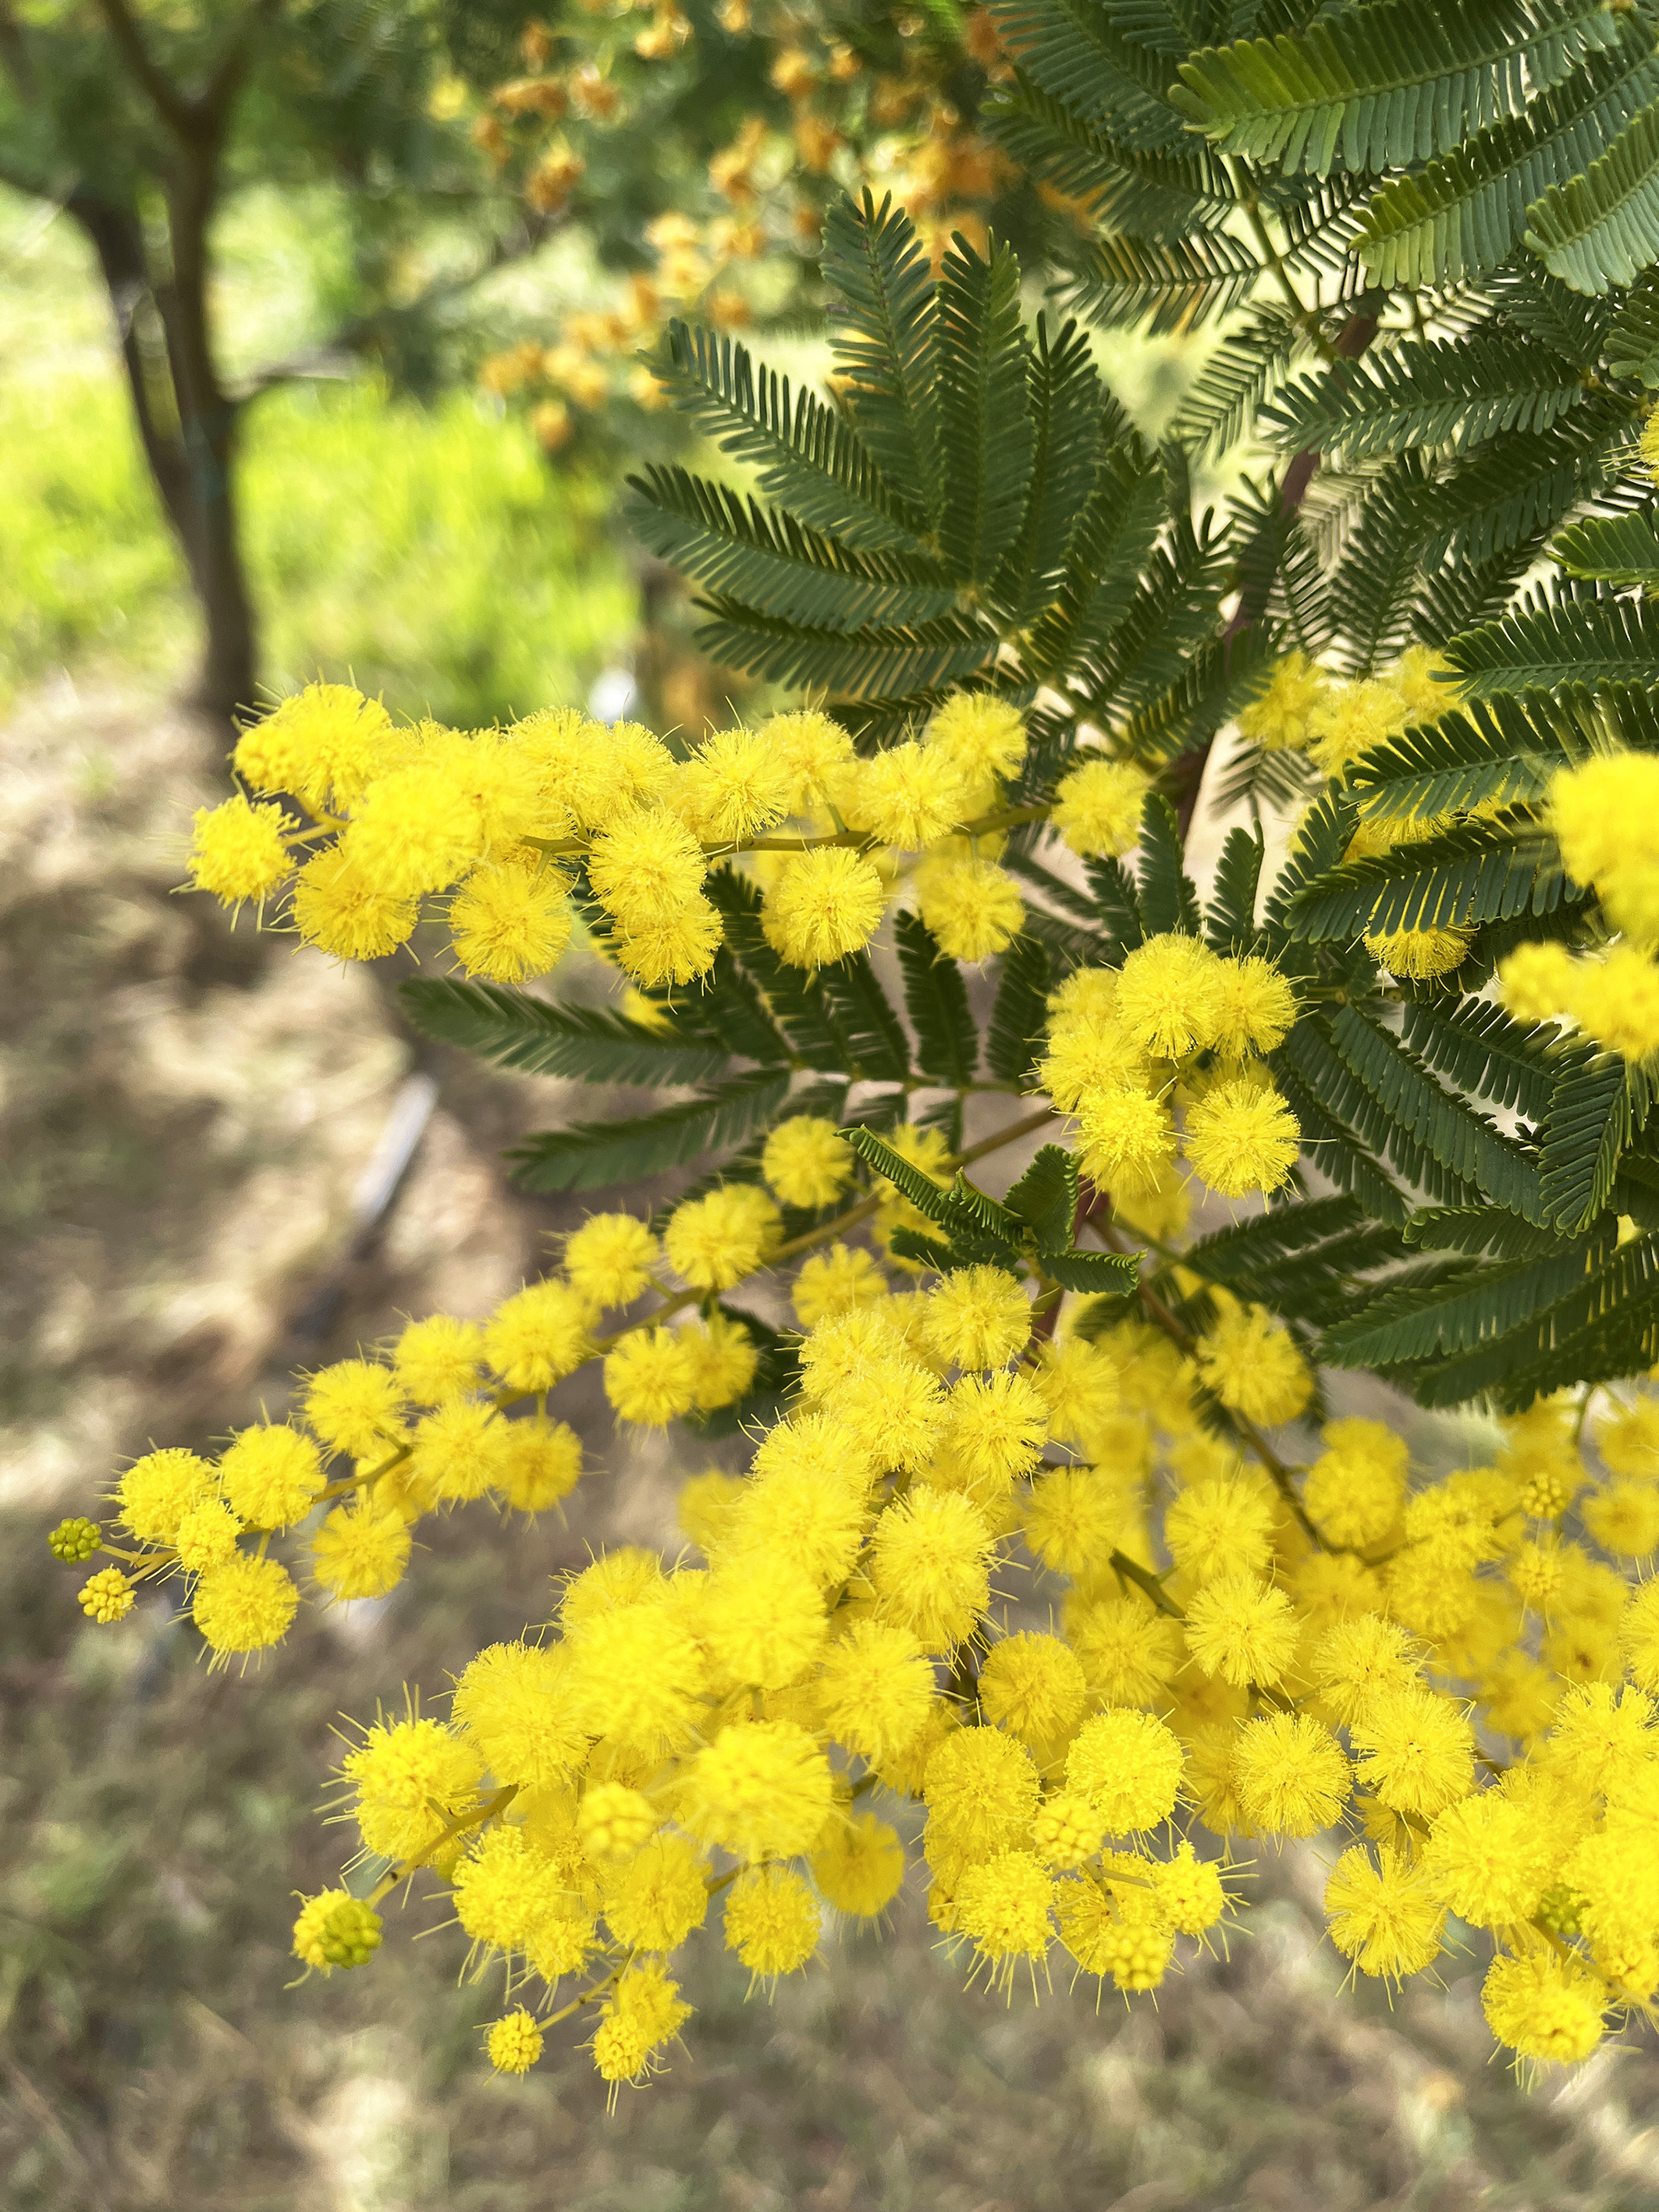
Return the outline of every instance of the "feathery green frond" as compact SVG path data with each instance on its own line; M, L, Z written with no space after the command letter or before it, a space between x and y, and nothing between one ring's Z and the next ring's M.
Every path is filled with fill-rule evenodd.
M1503 432L1544 430L1586 397L1577 368L1525 338L1476 333L1464 339L1403 344L1389 354L1373 353L1358 363L1338 363L1317 377L1305 378L1261 408L1261 417L1280 443L1358 460L1434 446L1463 449Z
M562 1128L530 1137L507 1153L515 1181L528 1189L542 1191L581 1190L642 1181L711 1152L735 1145L777 1118L789 1097L788 1073L757 1068L642 1117L568 1123Z
M1297 935L1316 940L1414 930L1462 928L1524 912L1547 913L1559 902L1565 881L1551 837L1528 817L1511 813L1496 819L1461 823L1436 836L1347 863L1300 889L1287 910L1286 921Z
M604 1007L547 1002L496 985L446 978L421 978L402 983L398 992L414 1024L425 1035L523 1074L579 1078L590 1082L661 1087L708 1082L724 1071L731 1053L684 1031L670 1018L664 1030L650 1028Z
M1659 257L1659 104L1657 100L1636 116L1602 155L1584 173L1550 186L1528 208L1525 242L1553 273L1574 289L1587 294L1604 294L1613 284L1626 285Z
M945 955L919 915L906 909L896 917L895 932L907 1013L915 1035L917 1066L940 1083L960 1087L974 1080L978 1059L978 1035L964 981L957 963Z
M1648 682L1659 661L1659 612L1643 604L1618 600L1535 606L1465 634L1449 643L1446 657L1466 691L1480 697L1508 692L1550 691L1571 685Z

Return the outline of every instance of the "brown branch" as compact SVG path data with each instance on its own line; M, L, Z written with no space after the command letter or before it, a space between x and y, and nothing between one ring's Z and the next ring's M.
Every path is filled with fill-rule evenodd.
M137 24L124 0L94 0L109 33L131 75L161 118L179 139L187 139L196 135L197 125L191 104L155 63L146 46Z

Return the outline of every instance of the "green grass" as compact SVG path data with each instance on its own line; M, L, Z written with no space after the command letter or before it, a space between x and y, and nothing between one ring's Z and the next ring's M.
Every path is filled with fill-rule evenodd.
M453 392L430 409L362 384L284 389L264 397L249 414L240 488L251 583L264 620L264 678L275 690L346 673L397 708L471 725L544 703L580 698L597 669L616 653L635 621L635 595L624 557L605 529L610 485L592 477L556 477L522 426L491 417L469 392ZM168 662L194 635L195 615L113 378L85 372L0 384L0 446L9 457L8 498L0 507L0 698L59 666L118 658L127 665Z

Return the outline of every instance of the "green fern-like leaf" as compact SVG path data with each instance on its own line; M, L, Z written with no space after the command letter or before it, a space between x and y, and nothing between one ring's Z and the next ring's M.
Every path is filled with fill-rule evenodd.
M908 909L897 915L896 938L908 1014L917 1041L917 1061L922 1072L942 1083L960 1089L974 1080L978 1058L978 1035L961 969L943 951L919 915Z
M1193 331L1234 308L1249 295L1261 265L1255 256L1225 231L1194 231L1177 240L1149 239L1122 232L1100 237L1069 263L1069 295L1103 327L1143 328L1151 335Z
M1466 692L1480 697L1504 692L1550 691L1577 684L1651 683L1659 659L1659 611L1633 602L1607 600L1588 604L1564 604L1524 610L1451 641L1446 656Z
M1021 169L1070 197L1089 199L1095 220L1104 227L1160 240L1178 240L1194 228L1206 228L1224 219L1236 200L1224 170L1207 149L1145 151L1045 91L1031 77L1017 70L1014 85L1003 98L988 102L984 116L992 136Z
M1380 286L1439 286L1500 267L1522 244L1529 205L1548 188L1588 167L1628 120L1659 94L1659 63L1635 18L1626 17L1617 45L1583 58L1571 76L1516 115L1493 125L1413 173L1392 179L1374 194L1366 208L1355 244L1372 282Z
M945 556L958 576L984 582L994 575L1017 533L1026 504L1032 462L1033 434L1028 404L1026 343L1020 314L1018 266L1008 248L994 246L988 263L963 241L945 257L938 289L936 349L939 368L937 402L942 449L939 537Z
M728 1064L730 1052L673 1024L660 1032L604 1008L572 1004L556 1005L499 986L437 978L411 980L400 986L400 995L416 1026L426 1035L520 1073L580 1079L592 1083L658 1087L706 1083L719 1076Z
M1183 866L1183 842L1175 810L1161 794L1152 793L1144 803L1139 844L1138 903L1140 922L1149 936L1180 931L1196 937L1201 927L1196 889Z
M1482 1190L1490 1199L1530 1220L1542 1219L1539 1167L1466 1102L1444 1090L1398 1039L1351 1005L1340 1008L1331 1022L1331 1042L1337 1054L1391 1120L1461 1182Z
M1457 1262L1449 1275L1415 1285L1385 1288L1350 1316L1325 1331L1320 1347L1322 1358L1342 1367L1376 1367L1439 1358L1501 1338L1556 1303L1584 1277L1589 1247L1577 1245L1547 1256L1504 1264Z
M1632 1133L1631 1091L1626 1065L1613 1053L1595 1053L1582 1048L1562 1057L1543 1127L1540 1157L1544 1217L1565 1233L1581 1231L1603 1210L1611 1194L1621 1152Z
M1315 940L1387 934L1398 931L1459 928L1525 912L1546 914L1559 903L1565 883L1552 838L1527 816L1511 814L1495 820L1462 823L1433 838L1346 864L1301 889L1285 917L1297 935Z
M884 479L910 509L936 523L941 505L938 347L933 283L928 258L908 218L887 198L878 207L867 189L858 208L845 201L832 204L825 223L823 274L841 303L832 331L837 363L848 382L848 407L854 424Z
M1625 297L1613 319L1607 339L1608 366L1613 375L1636 380L1650 389L1659 385L1659 270L1647 270L1639 276Z
M854 550L922 552L920 517L903 509L846 422L807 388L793 394L788 379L756 367L740 343L672 320L652 367L671 398L695 426L735 459L755 469L760 494L790 510L808 530L833 533Z
M909 1043L902 1024L866 954L860 952L822 969L817 978L825 1006L848 1048L847 1072L870 1080L902 1082L910 1075Z
M1551 778L1571 756L1547 700L1512 698L1501 694L1429 725L1414 726L1363 756L1349 770L1350 785L1365 817L1387 818L1421 818L1500 803L1524 803L1542 798Z
M1561 532L1550 546L1554 559L1571 574L1616 586L1640 586L1650 590L1659 588L1659 532L1651 515L1632 514L1588 520Z
M1024 934L1015 939L1002 957L1000 977L987 1035L986 1056L989 1074L1000 1080L1024 1084L1041 1050L1048 1018L1047 995L1054 977L1048 950L1035 938Z
M1305 379L1261 409L1261 417L1282 444L1358 459L1390 455L1404 448L1445 446L1462 449L1503 432L1544 430L1586 397L1577 368L1527 339L1477 333L1454 341L1405 343L1391 353L1373 354L1359 363L1339 363L1319 377Z
M1043 1146L1008 1192L1005 1202L1007 1210L1030 1226L1040 1252L1061 1252L1072 1249L1079 1201L1079 1165L1076 1153L1057 1146Z
M1429 1065L1473 1096L1488 1099L1499 1108L1516 1109L1531 1122L1541 1123L1548 1112L1559 1071L1549 1048L1558 1032L1548 1024L1523 1028L1496 1006L1480 1000L1460 1000L1449 1006L1427 999L1408 1001L1402 1011L1402 1035L1407 1044Z
M1255 915L1265 847L1264 836L1259 828L1254 835L1237 825L1230 830L1216 866L1212 891L1206 911L1205 934L1212 949L1224 955L1242 956L1255 951L1258 934Z
M1603 155L1583 173L1551 185L1528 208L1525 242L1554 275L1574 289L1587 294L1604 294L1613 284L1626 285L1659 257L1659 101L1637 114Z
M1215 145L1247 158L1325 175L1340 158L1348 171L1377 170L1426 161L1499 118L1519 112L1534 90L1563 79L1583 54L1612 45L1617 34L1610 15L1589 3L1550 6L1542 0L1375 0L1330 14L1297 34L1254 40L1198 53L1181 67L1174 103Z
M538 1191L580 1190L641 1181L707 1153L735 1145L777 1118L789 1097L789 1073L758 1068L647 1115L629 1119L574 1122L561 1129L534 1135L507 1153L517 1182Z
M872 628L845 633L809 629L786 618L757 612L738 600L712 595L702 603L711 617L697 632L699 641L715 660L775 684L825 693L842 700L891 702L920 693L939 692L989 667L999 648L997 633L987 624L962 615L897 629Z

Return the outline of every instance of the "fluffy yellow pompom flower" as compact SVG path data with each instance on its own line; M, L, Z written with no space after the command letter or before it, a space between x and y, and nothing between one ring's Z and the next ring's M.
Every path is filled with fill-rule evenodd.
M665 1953L675 1948L707 1918L708 1899L701 1856L688 1838L674 1834L659 1834L641 1846L606 1887L605 1917L617 1941L637 1951Z
M559 1609L566 1636L574 1636L593 1621L622 1607L661 1598L668 1589L660 1557L641 1546L626 1546L605 1553L587 1568L573 1576L564 1583Z
M704 1590L698 1614L698 1632L716 1671L730 1686L780 1689L799 1680L818 1657L827 1637L825 1600L819 1582L784 1552L768 1549L720 1559Z
M1127 1596L1098 1601L1078 1613L1071 1635L1092 1692L1115 1705L1145 1705L1162 1699L1182 1660L1179 1624L1156 1611L1138 1592Z
M1155 1826L1172 1814L1181 1790L1184 1759L1179 1741L1163 1722L1144 1712L1111 1709L1084 1723L1066 1756L1066 1780L1069 1790L1086 1800L1103 1815L1108 1834L1120 1835Z
M777 1239L781 1220L775 1203L764 1190L752 1185L734 1182L676 1207L664 1233L664 1245L670 1263L692 1287L707 1291L726 1290L763 1265L766 1254Z
M917 1486L882 1515L871 1541L869 1572L881 1617L910 1630L930 1651L946 1651L969 1636L989 1603L988 1565L994 1541L982 1514L965 1496Z
M690 1411L696 1401L697 1379L694 1358L677 1333L659 1326L647 1330L635 1330L623 1337L605 1357L603 1371L605 1395L620 1419L639 1426L661 1427Z
M1126 1991L1152 1990L1162 1982L1173 1954L1174 1933L1154 1893L1126 1886L1114 1892L1103 1891L1087 1879L1061 1881L1056 1887L1057 1914L1060 1939L1085 1972L1103 1978L1109 1975L1116 1987Z
M1073 851L1081 856L1120 855L1128 851L1139 840L1146 797L1152 787L1150 777L1133 763L1091 761L1069 773L1057 785L1050 825Z
M1024 1539L1035 1557L1050 1571L1075 1577L1108 1559L1127 1527L1132 1510L1120 1486L1103 1473L1086 1466L1060 1467L1033 1481L1024 1519Z
M799 1115L780 1121L767 1139L761 1165L765 1180L780 1201L787 1206L816 1210L830 1205L847 1188L854 1172L854 1158L836 1123L823 1117Z
M848 732L829 717L816 710L798 710L773 716L761 725L761 736L775 747L793 778L788 805L799 813L826 798L831 781L854 757L854 742Z
M1207 1583L1189 1601L1186 1619L1187 1642L1195 1662L1206 1673L1239 1686L1272 1686L1289 1666L1297 1641L1298 1621L1285 1592L1267 1587L1249 1573L1230 1573Z
M293 888L292 920L302 941L341 959L363 961L384 957L408 940L418 920L418 903L415 896L393 893L384 889L343 846L335 845L316 853L301 868Z
M696 837L674 816L659 811L642 811L628 816L594 839L590 852L588 875L596 898L629 935L671 922L701 894L708 865Z
M1026 1850L1012 1850L964 1869L955 1893L956 1926L974 1941L982 1958L994 1964L1044 1957L1052 1936L1051 1915L1054 1895L1054 1879L1038 1858Z
M1586 1529L1601 1548L1616 1556L1634 1560L1650 1559L1659 1547L1659 1489L1651 1484L1626 1480L1615 1481L1585 1499L1579 1509Z
M1376 1863L1364 1846L1355 1846L1341 1853L1328 1880L1323 1899L1332 1941L1365 1975L1393 1978L1416 1972L1431 1964L1440 1950L1445 1912L1422 1869L1403 1855L1384 1845Z
M1363 939L1367 951L1394 976L1411 980L1430 980L1451 972L1462 965L1474 940L1474 930L1453 927L1442 928L1410 929L1379 933L1367 933Z
M826 1251L810 1255L802 1265L793 1288L791 1300L795 1316L804 1329L812 1330L820 1321L875 1302L885 1294L886 1285L872 1255L864 1249L836 1243Z
M303 1518L325 1482L319 1450L312 1440L283 1424L253 1426L237 1434L220 1461L220 1478L227 1503L246 1526L261 1530L280 1530Z
M1217 1082L1186 1110L1186 1156L1201 1181L1222 1196L1232 1198L1278 1189L1286 1182L1300 1152L1300 1127L1285 1099L1273 1085L1249 1076Z
M322 1369L307 1379L303 1417L314 1435L331 1450L359 1458L381 1455L404 1440L402 1393L393 1372L373 1361L352 1358Z
M1304 1409L1313 1394L1313 1379L1296 1341L1285 1326L1259 1304L1222 1314L1196 1349L1195 1357L1201 1379L1224 1406L1254 1423L1271 1427L1292 1419Z
M1385 682L1374 678L1329 686L1307 714L1310 755L1327 775L1338 775L1350 763L1404 728L1407 713L1401 696Z
M1025 906L1012 877L995 863L983 857L948 855L929 859L916 871L917 909L945 956L975 963L1005 950L1024 927Z
M1589 2056L1602 2039L1607 1996L1601 1984L1584 1966L1541 1948L1518 1957L1501 1956L1493 1960L1482 1989L1482 2009L1497 2039L1525 2057L1544 2063L1573 2063Z
M948 1735L927 1761L921 1793L928 1808L927 1839L970 1858L981 1859L1026 1844L1039 1799L1039 1781L1030 1753L1015 1739L997 1729L963 1728Z
M883 1620L860 1620L826 1649L813 1688L818 1717L828 1734L852 1753L879 1765L902 1753L918 1737L938 1696L933 1670L918 1638L904 1627Z
M963 1470L977 1480L1004 1486L1030 1473L1037 1463L1047 1431L1046 1410L1034 1386L1022 1372L999 1369L988 1374L965 1376L952 1387L949 1397L949 1419L944 1438L945 1449Z
M433 1314L425 1321L412 1321L398 1340L391 1359L401 1392L416 1405L443 1405L451 1398L460 1398L476 1387L484 1356L484 1334L475 1321L452 1321L448 1314Z
M100 1625L111 1625L126 1617L134 1606L136 1591L121 1569L113 1566L95 1571L81 1588L77 1601L88 1619Z
M317 812L349 806L359 799L386 759L393 734L392 720L381 702L369 699L350 686L320 683L310 684L241 732L233 757L237 773L257 789L270 792L292 791Z
M724 1917L725 1945L757 1978L767 1979L802 1970L816 1953L822 1929L821 1916L810 1885L797 1873L771 1866L754 1867L740 1875L726 1897Z
M431 1848L444 1825L475 1802L484 1765L477 1747L434 1719L412 1717L392 1724L377 1723L366 1730L363 1742L346 1755L339 1771L355 1791L354 1813L366 1851L399 1862Z
M411 1440L410 1472L433 1498L449 1503L465 1503L481 1497L503 1479L511 1448L507 1423L493 1406L455 1399L433 1411L417 1424Z
M602 2079L613 2085L636 2079L653 2067L655 2053L691 2015L692 2008L680 2000L678 1985L655 1961L632 1968L622 1977L604 2008L592 2045L596 2069Z
M872 834L882 842L911 852L932 843L959 825L966 797L963 778L947 752L908 740L847 765L836 781L833 796L849 827Z
M1270 962L1255 956L1219 960L1215 982L1219 1009L1215 1042L1222 1054L1239 1059L1252 1052L1265 1054L1276 1050L1297 1019L1297 1002L1292 985Z
M966 781L974 782L989 776L1005 778L1012 775L1026 756L1027 740L1024 716L1012 703L987 691L954 691L932 715L924 736L927 745L945 754Z
M298 825L276 804L253 804L239 793L214 808L196 811L189 867L194 886L215 896L222 904L231 908L247 899L261 900L278 888L293 870L294 861L283 835Z
M810 1462L790 1466L786 1460L739 1486L724 1528L724 1547L731 1552L783 1558L820 1588L832 1588L847 1581L857 1558L870 1517L866 1482L857 1471L830 1472Z
M491 2067L497 2072L515 2076L527 2072L539 2061L544 2044L544 2033L529 2012L521 2007L495 2022L488 2032L485 2047Z
M1157 1868L1154 1875L1156 1899L1176 1932L1200 1938L1222 1918L1229 1902L1220 1869L1214 1862L1198 1860L1191 1843L1183 1840L1172 1859Z
M1109 1352L1081 1338L1050 1339L1042 1342L1031 1378L1047 1411L1050 1438L1087 1447L1087 1442L1116 1408L1121 1393L1117 1366Z
M495 1483L506 1504L532 1516L555 1505L574 1488L583 1472L580 1440L568 1425L539 1416L526 1419L513 1419L507 1424L505 1450Z
M778 1721L727 1725L684 1770L679 1818L692 1834L750 1863L810 1851L834 1808L834 1778L827 1759L811 1735L793 1722Z
M788 810L796 778L788 758L768 727L757 732L738 728L708 734L681 772L680 785L692 827L703 840L720 845L747 837L778 821Z
M1575 975L1568 1011L1589 1036L1629 1061L1637 1063L1659 1049L1659 967L1647 954L1631 945L1619 943L1600 960L1580 964Z
M810 1858L813 1878L823 1896L836 1910L854 1917L869 1917L883 1912L902 1884L905 1865L903 1848L891 1826L866 1813L856 1818L830 1822Z
M685 983L705 974L711 968L723 937L720 917L710 902L698 894L671 917L660 922L619 929L608 942L608 949L618 965L640 986L651 991Z
M689 1324L681 1333L681 1341L691 1363L694 1408L707 1413L735 1402L749 1392L759 1364L759 1347L742 1323L716 1309L710 1312L706 1322Z
M540 1789L561 1783L580 1765L587 1749L587 1736L577 1723L568 1692L570 1662L564 1647L544 1648L517 1643L490 1645L471 1662L458 1680L451 1705L454 1721L470 1735L499 1782Z
M455 881L482 853L477 822L454 782L419 760L378 778L363 797L336 848L361 879L392 900L410 900Z
M300 1601L299 1592L286 1568L275 1559L239 1555L203 1573L197 1583L191 1613L197 1626L216 1655L240 1655L264 1650L281 1641L291 1624Z
M1440 1900L1470 1925L1502 1927L1525 1923L1534 1917L1553 1871L1554 1851L1523 1804L1494 1790L1448 1804L1439 1812L1422 1854L1423 1867Z
M1200 939L1176 933L1152 937L1128 955L1119 975L1116 1009L1118 1021L1140 1049L1154 1058L1179 1060L1214 1043L1222 1019L1221 961Z
M1268 1835L1301 1838L1332 1825L1349 1796L1352 1780L1349 1761L1331 1731L1303 1713L1280 1711L1249 1721L1237 1735L1231 1755L1231 1780L1243 1818L1251 1826Z
M118 1477L115 1494L122 1520L131 1534L142 1542L171 1543L185 1513L211 1495L216 1481L213 1467L195 1454L179 1448L164 1448L143 1455Z
M1340 1723L1346 1726L1360 1717L1379 1691L1406 1686L1415 1680L1414 1648L1405 1627L1376 1613L1363 1613L1352 1620L1337 1622L1324 1632L1313 1650L1311 1664L1323 1704Z
M1577 965L1565 947L1558 943L1522 944L1502 961L1498 970L1498 998L1504 1009L1520 1022L1529 1024L1559 1018L1571 1001L1578 972Z
M1473 1788L1474 1735L1465 1714L1448 1699L1414 1684L1379 1688L1350 1731L1359 1781L1393 1810L1428 1819Z
M1083 1097L1077 1110L1081 1139L1080 1157L1085 1170L1099 1188L1135 1195L1157 1189L1177 1157L1175 1127L1168 1105L1142 1091L1126 1087L1091 1092Z
M568 1710L571 1723L594 1735L605 1735L646 1755L659 1755L665 1746L683 1741L702 1710L698 1703L706 1688L708 1669L702 1652L684 1624L662 1605L645 1601L623 1605L583 1624L569 1643Z
M1327 692L1330 679L1299 650L1276 662L1266 687L1238 714L1238 728L1246 740L1267 750L1307 748L1310 741L1310 718Z
M174 1540L179 1565L186 1573L197 1573L220 1565L234 1555L241 1530L240 1520L222 1501L210 1498L192 1507L182 1518Z
M1030 1307L1020 1281L1003 1270L991 1266L976 1266L947 1273L927 1296L921 1316L924 1339L943 1363L974 1371L1004 1366L1024 1347L1031 1331Z
M361 1500L332 1510L311 1541L312 1571L319 1585L338 1601L380 1596L397 1586L407 1567L412 1540L401 1514L380 1510Z
M514 862L489 862L473 869L453 899L447 913L453 950L467 974L503 982L516 982L546 974L555 966L569 945L573 924L563 878L553 869L532 870Z
M1558 842L1567 873L1578 884L1603 888L1607 881L1632 868L1649 867L1659 861L1659 839L1654 830L1659 816L1659 761L1644 753L1617 752L1595 756L1575 768L1559 769L1551 781L1547 796L1547 819Z
M1311 1466L1304 1492L1304 1504L1311 1517L1333 1545L1361 1548L1381 1541L1393 1527L1405 1502L1408 1449L1404 1441L1377 1423L1346 1419L1327 1425L1321 1434L1329 1449Z
M495 1826L483 1830L457 1863L452 1876L457 1919L472 1942L505 1953L523 1952L532 1943L544 1923L560 1915L564 1880L558 1864L533 1848L523 1827Z
M1261 1482L1243 1477L1227 1476L1195 1483L1170 1503L1164 1517L1164 1540L1175 1565L1205 1583L1227 1573L1259 1573L1267 1568L1272 1554L1275 1510L1273 1498Z
M1028 1632L1007 1637L993 1645L981 1668L978 1688L981 1710L991 1724L1004 1727L1036 1753L1055 1747L1069 1737L1084 1711L1087 1693L1082 1667L1068 1646L1054 1636Z
M588 1330L590 1310L588 1302L574 1285L556 1277L535 1282L503 1301L484 1326L484 1352L489 1364L514 1391L544 1391L580 1366L592 1349Z
M1619 1644L1630 1679L1646 1693L1659 1693L1659 1577L1645 1581L1629 1598L1619 1624Z
M864 948L880 923L887 896L880 875L869 860L847 848L824 847L786 857L766 894L762 918L768 942L790 964L810 969L833 963Z
M590 1216L568 1239L565 1250L565 1273L572 1285L595 1310L627 1305L647 1286L651 1269L659 1262L659 1247L647 1222L628 1214L606 1213Z

